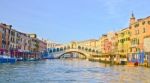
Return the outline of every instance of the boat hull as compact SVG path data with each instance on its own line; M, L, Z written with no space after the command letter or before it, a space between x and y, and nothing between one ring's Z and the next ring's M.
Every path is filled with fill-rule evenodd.
M0 63L15 63L17 60L18 59L6 56L1 56L0 59Z

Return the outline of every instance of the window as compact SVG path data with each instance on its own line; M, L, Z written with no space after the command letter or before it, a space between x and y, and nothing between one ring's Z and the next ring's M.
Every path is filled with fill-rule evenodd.
M145 22L145 21L143 21L142 23L144 26Z
M140 51L140 47L139 49L138 47L136 51Z
M143 33L145 33L145 28L143 28Z
M132 52L132 48L130 48L130 52Z
M125 41L125 39L123 39L122 43L126 42Z
M130 34L130 32L128 31L129 36Z
M135 30L135 35L139 34L139 30Z
M137 34L139 34L139 30L137 30Z
M148 21L149 26L150 25L150 21Z
M139 24L135 24L134 26L135 28L139 26Z
M132 45L137 44L139 45L139 39L135 38L132 40Z
M139 43L139 39L137 39L137 43L139 46L140 41Z
M130 38L128 36L128 41L130 41Z
M135 32L135 35L137 35L137 30L133 31Z

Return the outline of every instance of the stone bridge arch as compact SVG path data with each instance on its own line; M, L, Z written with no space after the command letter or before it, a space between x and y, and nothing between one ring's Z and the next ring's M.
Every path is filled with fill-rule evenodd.
M90 54L84 51L77 49L70 49L66 50L58 52L55 53L55 52L51 54L55 55L55 58L59 58L65 54L70 53L74 53L72 52L77 53L78 53L86 57L87 58L91 57L90 56Z
M88 47L80 45L77 45L76 42L71 42L73 43L69 44L58 46L54 48L50 48L48 51L48 56L51 57L58 58L63 55L67 53L69 53L73 52L81 54L85 56L87 57L85 58L90 58L90 56L95 55L99 55L100 53L99 49L95 48Z
M78 51L67 51L62 53L61 53L58 58L60 58L66 54L71 53L78 53L85 57L86 58L88 58L90 55L84 52Z

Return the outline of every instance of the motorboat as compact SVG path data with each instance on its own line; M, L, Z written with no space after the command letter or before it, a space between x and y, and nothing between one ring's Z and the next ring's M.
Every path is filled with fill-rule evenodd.
M23 58L21 57L16 59L18 60L16 61L23 61Z
M36 61L38 60L34 58L31 58L27 59L27 61Z
M5 55L0 55L0 63L14 63L18 60L16 58Z
M135 66L133 62L128 62L127 65L129 67L134 67Z

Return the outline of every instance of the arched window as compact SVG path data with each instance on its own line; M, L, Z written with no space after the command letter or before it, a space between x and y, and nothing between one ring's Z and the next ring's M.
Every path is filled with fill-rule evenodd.
M88 51L88 48L85 48L86 51Z
M67 49L65 45L64 50L66 50Z
M78 49L81 49L81 46L78 46Z
M56 49L54 47L53 52L56 52Z
M92 51L93 52L95 52L94 48Z
M68 46L67 49L70 49L70 46Z
M49 53L52 53L52 49L51 50L50 48Z
M89 52L91 52L91 48L90 47Z
M63 51L63 48L61 46L60 51Z
M99 53L97 49L96 52L97 53Z
M84 50L84 47L82 47L82 50Z
M60 51L58 47L57 50L58 53Z

